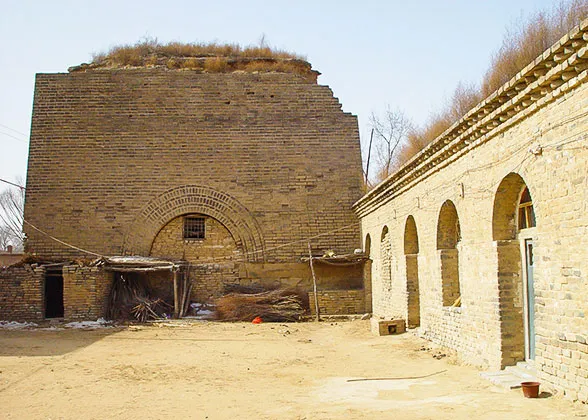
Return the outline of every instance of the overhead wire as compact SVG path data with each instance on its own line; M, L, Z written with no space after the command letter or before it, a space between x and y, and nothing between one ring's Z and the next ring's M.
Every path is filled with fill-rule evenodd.
M21 136L28 137L28 135L20 131L3 124L0 123L0 127L2 127L14 132L21 135Z
M265 254L300 243L306 243L323 236L328 235L360 225L368 229L382 225L381 223L364 225L359 221L348 225L297 240L292 241L269 248L264 248L245 252L238 258L230 256L211 258L205 261L199 261L198 264L209 264L221 261L241 262L246 261L245 257L257 254ZM433 191L439 196L439 189L455 188L455 183L472 173L490 168L504 163L505 159L500 160L466 170L459 176L451 181L447 181L439 186L435 186L428 189L418 196L419 201L418 205L416 204L393 207L396 211L400 210L406 214L410 213L414 210L436 212L438 210L421 207L421 199L426 199ZM65 246L93 256L103 258L105 255L82 248L62 240L50 234L31 223L23 218L23 222L40 233ZM545 149L569 144L583 139L588 130L574 134L561 141L550 143L542 147ZM539 132L542 134L562 125L582 117L588 115L588 112L584 112L550 127L546 132ZM516 155L526 148L531 143L535 142L538 138L534 137L524 143L509 155L509 159ZM528 154L508 173L520 171L527 160L531 158L532 154ZM502 180L494 182L488 188L478 189L479 192L492 192ZM0 181L21 189L25 191L26 187L0 178ZM7 127L1 124L0 126ZM576 139L569 140L576 137Z
M9 133L8 133L1 131L0 130L0 134L10 137L16 140L21 142L29 144L28 143L28 141L15 136Z
M12 186L20 188L22 190L26 190L26 187L23 186L0 178L0 182L3 182Z

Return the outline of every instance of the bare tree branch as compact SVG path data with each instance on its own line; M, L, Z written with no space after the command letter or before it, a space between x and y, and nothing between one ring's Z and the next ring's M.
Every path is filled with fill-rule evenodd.
M413 129L413 124L400 109L394 110L387 106L386 110L383 116L372 113L370 119L370 126L374 129L375 137L375 155L378 166L377 181L381 181L389 176L393 169L396 158L396 153L400 145L405 142L409 134Z
M24 190L17 188L9 187L0 193L0 247L6 250L6 245L12 245L17 249L21 249L24 241L23 225L24 221L23 215L24 209ZM4 244L2 236L5 237Z

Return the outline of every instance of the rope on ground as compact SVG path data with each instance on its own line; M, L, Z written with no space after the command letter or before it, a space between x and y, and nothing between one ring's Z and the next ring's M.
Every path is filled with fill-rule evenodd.
M368 378L350 379L346 381L348 382L372 381L395 380L402 380L421 379L437 375L442 373L447 372L447 369L440 371L426 375L420 376L398 377L393 377L385 378L381 377L375 378Z

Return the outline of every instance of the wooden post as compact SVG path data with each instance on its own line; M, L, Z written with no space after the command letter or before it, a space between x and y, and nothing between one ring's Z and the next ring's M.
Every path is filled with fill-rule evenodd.
M180 313L180 317L186 316L188 303L192 286L189 276L189 268L184 272L183 279L183 291L181 303Z
M317 286L316 278L314 269L313 264L313 260L310 242L308 243L309 255L309 260L313 281L314 301L315 305L316 319L317 322L320 321L320 315L318 299Z
M371 154L372 145L374 130L372 127L370 138L367 161L365 173L365 181L366 189L368 188L369 176L369 169Z
M180 309L179 308L179 293L178 286L179 288L178 281L178 272L177 268L173 268L173 274L174 296L174 318L178 318Z

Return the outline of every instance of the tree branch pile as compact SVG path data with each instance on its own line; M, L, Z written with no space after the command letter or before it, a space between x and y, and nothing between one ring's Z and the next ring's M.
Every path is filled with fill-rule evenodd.
M308 296L306 292L298 289L277 289L255 293L230 293L221 297L216 300L217 319L225 321L251 321L259 316L264 322L288 322L299 321L301 317L309 312Z
M134 319L143 322L149 319L163 319L173 311L173 306L169 304L163 299L153 297L142 276L131 273L117 273L114 278L107 305L107 319L128 320Z

